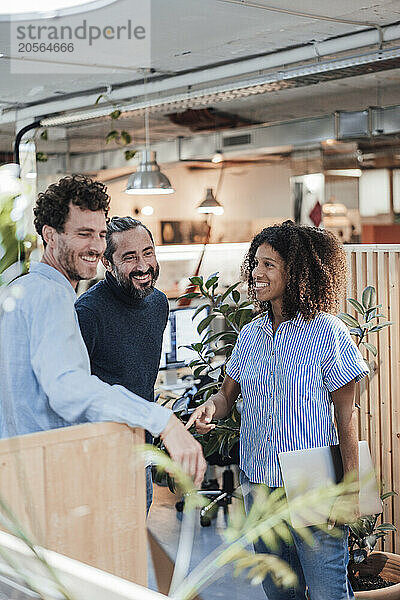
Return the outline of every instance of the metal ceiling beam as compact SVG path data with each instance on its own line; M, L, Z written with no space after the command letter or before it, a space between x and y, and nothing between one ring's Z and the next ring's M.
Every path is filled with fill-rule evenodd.
M279 70L284 64L286 68L299 62L316 61L310 65L315 67L322 57L335 55L380 44L379 36L376 28L356 33L326 40L317 44L309 44L299 47L275 52L255 58L247 59L217 66L200 69L196 71L148 82L145 89L143 83L117 89L112 92L112 98L114 102L129 100L133 97L143 99L145 95L155 98L181 94L201 93L204 89L205 83L208 87L215 86L223 80L231 82L240 77L249 77L265 73L264 78L271 69ZM72 111L85 107L94 107L98 92L67 99L63 98L18 110L18 118L34 118ZM383 27L383 36L384 42L391 42L400 38L400 25L396 24ZM15 111L5 109L0 118L0 123L11 122L16 119Z

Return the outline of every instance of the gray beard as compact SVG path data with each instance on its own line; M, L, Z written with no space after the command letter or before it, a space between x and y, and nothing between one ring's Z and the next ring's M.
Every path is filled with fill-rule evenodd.
M133 300L141 300L147 297L154 291L155 283L158 277L158 268L154 275L151 285L143 288L139 288L134 285L130 278L126 279L126 278L120 276L117 270L113 267L113 274L115 278L118 283L129 295Z

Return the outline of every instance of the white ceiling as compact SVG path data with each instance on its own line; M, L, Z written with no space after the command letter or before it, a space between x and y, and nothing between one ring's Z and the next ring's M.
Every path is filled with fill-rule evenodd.
M248 6L243 2L236 4L219 0L151 0L151 64L141 65L155 70L149 79L164 77L167 85L169 78L187 72L194 82L210 68L220 65L229 66L231 75L246 59L316 42L316 53L319 43L365 30L371 24L386 26L400 21L400 2L396 0L335 0L274 0L254 0L260 7ZM90 61L86 62L85 74L65 73L47 75L10 73L11 46L8 23L0 22L0 53L5 55L0 60L0 108L4 109L0 121L0 151L11 149L15 117L47 113L47 102L51 112L66 110L72 94L83 100L75 106L93 107L93 99L109 85L114 91L120 85L142 81L143 73L135 69L118 72L112 67L96 73ZM294 89L282 90L216 105L218 109L236 113L259 122L274 122L328 113L337 110L358 110L375 104L388 105L400 103L400 68L388 71L347 78ZM71 149L78 152L100 149L104 144L104 135L110 124L89 123L68 129L68 135L76 146ZM189 135L189 130L171 124L162 113L151 117L152 138L156 140L171 139L179 135ZM124 121L124 125L134 136L138 144L143 140L142 117L134 116ZM274 8L357 22L353 24L280 13L269 9ZM132 0L117 0L112 6L124 20L131 16ZM131 87L126 100L132 100ZM81 56L80 61L84 64L87 57ZM119 93L119 98L123 98L123 88Z

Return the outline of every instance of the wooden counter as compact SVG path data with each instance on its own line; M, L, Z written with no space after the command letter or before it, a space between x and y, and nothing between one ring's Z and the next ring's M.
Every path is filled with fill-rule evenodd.
M142 585L147 585L147 556L145 522L145 482L143 462L134 452L134 446L144 443L144 432L139 429L132 429L125 425L113 423L98 423L81 425L0 440L0 493L19 521L40 545Z

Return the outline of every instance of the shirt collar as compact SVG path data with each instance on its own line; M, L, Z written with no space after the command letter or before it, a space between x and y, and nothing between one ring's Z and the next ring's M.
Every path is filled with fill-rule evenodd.
M57 282L61 284L75 297L76 297L75 291L70 283L64 275L59 271L55 268L51 266L41 262L31 263L29 271L31 273L37 273L49 279Z
M261 327L267 332L272 334L272 322L268 312L255 319L255 324L257 327ZM299 328L303 328L305 325L305 321L303 317L299 311L294 318L285 322L291 323Z

